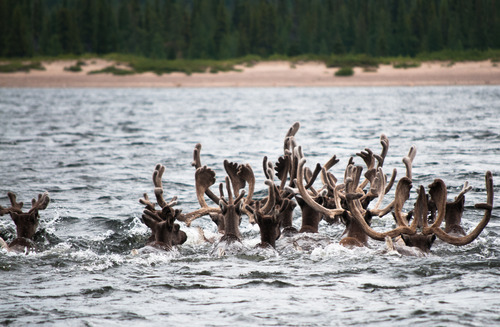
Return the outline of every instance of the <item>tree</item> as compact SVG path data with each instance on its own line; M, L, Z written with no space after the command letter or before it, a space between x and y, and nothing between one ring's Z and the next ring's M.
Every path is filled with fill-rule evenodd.
M28 57L32 55L32 49L30 41L31 38L30 31L28 28L27 18L25 14L23 13L23 9L21 5L17 4L14 8L12 16L10 32L7 37L6 44L6 55L10 57Z

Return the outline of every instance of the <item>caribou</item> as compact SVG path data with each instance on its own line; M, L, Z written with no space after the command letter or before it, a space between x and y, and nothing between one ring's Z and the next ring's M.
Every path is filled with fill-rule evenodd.
M385 172L384 164L389 148L389 140L385 134L380 135L381 152L377 154L367 147L355 155L364 161L364 166L356 165L352 156L348 159L342 182L329 170L341 161L335 154L322 165L318 163L313 170L308 168L302 147L298 144L295 137L301 125L297 121L288 129L283 142L283 153L274 164L265 155L262 165L268 195L260 199L253 199L256 181L252 167L248 164L240 164L224 160L223 165L227 175L219 186L219 196L210 189L216 182L216 175L214 170L201 163L201 144L196 144L193 151L194 180L196 197L200 208L188 213L174 207L178 205L178 198L174 195L168 203L164 198L163 177L166 168L160 164L155 165L152 177L156 204L145 193L139 201L144 207L141 220L152 232L145 245L168 251L187 242L187 233L181 229L181 222L188 228L195 219L208 215L215 224L220 235L220 239L213 253L220 255L226 253L230 246L243 247L240 226L243 214L248 217L248 222L259 226L260 242L256 247L276 250L277 239L309 233L320 234L320 222L324 220L330 224L341 223L346 227L338 243L348 248L369 246L369 240L384 241L387 249L405 255L427 255L436 240L456 246L462 246L473 242L481 233L490 221L493 208L493 176L489 170L485 175L486 202L474 204L476 209L484 210L483 217L474 229L467 233L461 223L465 209L465 195L473 189L466 181L461 191L452 201L448 201L447 187L443 180L436 178L427 188L421 185L417 188L417 196L412 210L403 212L413 187L413 164L418 150L413 145L402 159L406 172L396 184L397 169L393 169L390 178ZM19 251L27 253L37 249L33 239L39 224L39 211L46 209L50 201L48 193L39 194L37 199L33 199L31 209L27 212L22 212L23 202L17 202L16 194L9 192L10 207L0 207L0 217L8 213L16 225L17 236L8 244L0 238L0 245L9 251ZM390 213L393 217L395 226L386 231L378 231L371 226L374 220ZM298 203L301 213L301 228L293 226L294 210ZM395 184L394 197L384 208L382 204ZM313 185L319 176L323 184L318 188ZM216 206L208 206L205 196L214 202Z
M17 198L14 193L8 192L7 194L11 202L11 206L6 208L0 206L0 217L8 213L10 215L16 226L17 236L8 245L4 240L0 238L0 242L7 251L11 251L28 253L37 249L33 239L39 224L39 211L46 209L50 201L48 192L38 195L38 199L32 199L32 208L27 212L22 212L23 202L17 202Z

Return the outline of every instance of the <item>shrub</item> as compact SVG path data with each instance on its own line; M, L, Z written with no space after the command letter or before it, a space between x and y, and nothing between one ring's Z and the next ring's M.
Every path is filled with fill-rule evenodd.
M128 75L135 74L135 72L131 70L117 68L116 66L112 65L99 70L90 71L88 74L94 74L109 73L115 75Z
M352 67L345 66L347 67L342 67L338 70L336 71L334 75L337 76L342 77L346 76L350 76L354 75L354 71Z
M421 63L416 61L402 61L398 62L394 62L393 64L393 67L397 69L404 68L402 69L412 68L416 68L421 66Z
M64 71L75 72L81 72L82 70L81 66L79 65L71 65L73 66L65 67L64 66Z
M21 62L11 62L6 64L0 65L0 73L4 73L23 72L28 72L33 69L34 70L45 70L45 66L44 68L38 60L34 62L25 63Z

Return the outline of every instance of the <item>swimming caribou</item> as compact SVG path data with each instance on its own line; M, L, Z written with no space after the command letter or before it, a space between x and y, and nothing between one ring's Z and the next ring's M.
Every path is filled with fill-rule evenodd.
M16 226L17 236L8 244L0 237L0 242L3 248L5 248L9 251L23 252L28 253L37 249L33 240L33 238L37 230L39 223L39 211L46 209L50 201L48 192L38 195L38 199L32 199L32 208L27 212L22 212L23 202L17 202L16 196L14 193L8 192L8 196L12 206L5 208L0 205L0 217L8 213L10 215Z
M243 215L248 216L250 223L259 225L261 240L258 246L275 248L277 238L303 233L318 233L321 219L331 223L341 223L345 225L345 230L339 244L348 247L368 246L369 239L385 241L389 249L405 254L425 254L429 252L434 240L438 238L449 244L462 245L472 242L488 224L493 206L492 172L486 172L487 202L475 206L486 211L484 216L475 229L468 234L463 229L461 222L464 210L465 194L472 189L467 183L453 201L447 203L445 183L437 178L426 193L424 186L419 187L417 200L413 209L406 213L402 210L409 197L412 186L413 171L412 167L416 154L416 147L412 146L402 161L407 173L396 182L397 170L393 169L390 178L385 172L384 162L389 150L389 139L383 133L380 138L381 151L378 155L368 148L356 153L367 168L363 175L363 166L356 165L353 157L348 159L342 182L329 171L341 160L334 155L323 165L318 163L313 170L307 168L303 150L295 138L301 124L295 122L288 131L283 142L283 153L273 166L266 155L263 160L263 169L268 195L258 200L253 198L255 187L255 175L250 165L233 163L227 160L223 162L226 175L223 183L219 183L219 196L209 188L215 184L215 171L201 163L201 144L195 145L192 164L195 169L195 185L196 195L200 208L187 214L172 208L177 203L175 197L168 203L163 200L161 178L165 167L158 165L155 169L153 179L157 201L161 209L157 211L145 193L141 203L146 205L142 219L152 230L150 244L166 244L165 249L184 243L187 237L174 222L179 220L189 226L196 219L208 214L216 225L222 241L229 243L241 243L241 234L239 228ZM380 233L370 226L374 217L382 217L392 212L396 227ZM299 230L293 226L294 209L298 203L301 210L301 225ZM394 198L387 203L384 198L392 188L395 184ZM322 185L318 189L313 185L319 175ZM217 205L211 207L205 202L205 195ZM165 236L164 228L171 230L169 238ZM245 196L245 188L248 184L248 195ZM278 177L278 183L274 183L274 177ZM445 229L440 228L444 221Z

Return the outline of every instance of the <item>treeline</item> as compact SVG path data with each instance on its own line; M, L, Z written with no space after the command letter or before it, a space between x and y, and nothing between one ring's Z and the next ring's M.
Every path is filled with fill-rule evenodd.
M414 56L418 54L443 50L500 49L500 1L493 0L206 0L0 0L0 57L56 56L70 54L94 53L98 54L119 53L166 59L223 59L241 57L251 54L267 57L276 54L290 56L309 54L323 55L366 54L373 56Z

